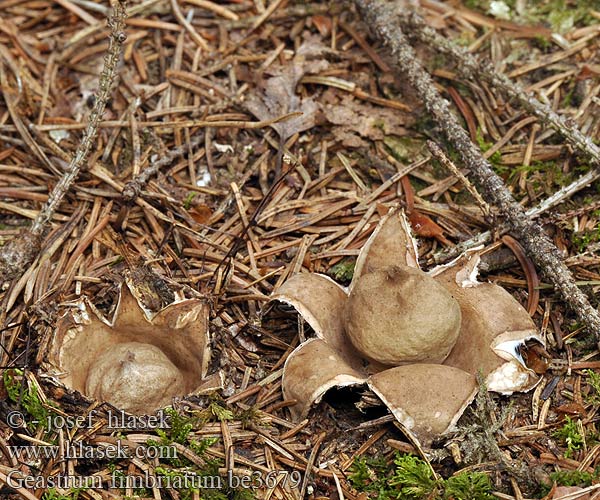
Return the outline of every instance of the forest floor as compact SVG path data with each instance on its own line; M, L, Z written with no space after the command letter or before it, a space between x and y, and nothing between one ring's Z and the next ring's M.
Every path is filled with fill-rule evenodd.
M386 49L371 35L350 3L241 0L228 2L147 0L129 2L123 57L90 156L45 231L40 254L22 277L9 281L1 291L0 484L16 470L31 481L1 488L0 497L56 500L127 498L183 499L315 498L541 498L552 494L552 484L592 488L600 481L600 433L597 427L600 391L598 339L584 330L543 277L533 304L530 292L536 268L521 263L496 232L485 247L481 278L501 285L532 312L552 359L537 388L529 393L506 396L482 393L458 423L458 430L425 450L416 448L380 407L361 413L353 404L362 394L334 390L301 422L293 422L280 388L284 361L309 331L293 313L266 308L270 295L291 275L303 271L325 273L343 285L349 284L358 252L388 208L399 205L410 211L423 269L448 261L447 251L491 228L465 183L430 157L425 140L441 142L462 171L461 165L406 82L392 73ZM92 107L108 43L108 3L79 0L0 0L0 245L12 240L36 217L76 151ZM209 373L219 373L215 388L173 401L167 429L111 429L105 425L110 406L90 400L63 386L47 367L58 320L84 295L107 318L115 311L123 278L150 276L154 312L173 300L160 293L161 286L208 301L211 312L212 360ZM424 0L423 16L438 32L486 60L573 123L596 143L600 137L600 3L566 0L446 3ZM470 134L519 202L529 210L592 168L555 132L482 82L461 80L451 60L416 42L416 51ZM600 286L600 181L596 181L538 217L595 307ZM116 443L119 439L131 447L166 451L164 456L68 458L30 456L28 450L74 443ZM171 479L172 488L110 484L111 479L145 475ZM123 198L125 184L148 172L137 197ZM233 472L253 484L207 484L210 478L226 478ZM48 477L87 477L88 484L51 484ZM304 114L272 124L272 120L298 110ZM190 485L183 480L190 475L205 481Z

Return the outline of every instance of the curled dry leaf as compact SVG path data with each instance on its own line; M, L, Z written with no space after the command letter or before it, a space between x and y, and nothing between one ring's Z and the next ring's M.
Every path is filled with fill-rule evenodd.
M403 212L392 209L381 221L360 252L352 281L347 291L327 277L309 273L292 276L270 299L291 304L313 328L317 337L302 344L291 353L286 363L282 382L284 398L296 401L290 408L293 418L304 418L314 402L320 400L328 389L345 385L368 384L412 436L425 444L452 427L473 398L476 390L475 375L481 371L489 389L507 394L533 388L540 378L528 365L522 354L534 344L543 345L543 340L526 310L507 292L496 284L477 282L479 255L471 252L446 265L425 273L418 267L416 245Z
M418 211L414 210L409 217L411 225L417 235L426 238L434 238L446 245L451 245L451 242L445 237L443 228L440 226L428 216Z
M137 290L130 290L133 284L122 285L113 319L109 320L102 316L87 299L80 300L71 311L64 315L59 322L45 361L46 370L68 388L76 390L88 397L107 402L121 409L134 414L150 413L170 403L173 397L186 395L202 388L210 357L208 323L208 304L200 299L189 299L177 300L155 314L143 307L135 297L140 295Z

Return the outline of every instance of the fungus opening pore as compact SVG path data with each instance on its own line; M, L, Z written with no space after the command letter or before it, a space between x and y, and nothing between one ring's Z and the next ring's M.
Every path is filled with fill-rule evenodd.
M441 363L446 359L458 338L461 322L461 312L459 304L446 289L425 273L418 269L406 267L392 266L361 276L350 294L346 307L346 332L355 348L369 359L388 365L396 365L414 362Z

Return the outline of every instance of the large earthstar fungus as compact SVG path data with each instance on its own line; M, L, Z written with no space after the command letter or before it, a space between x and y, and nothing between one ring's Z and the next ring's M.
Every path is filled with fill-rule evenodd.
M45 361L46 371L66 387L76 390L89 398L109 403L121 410L134 414L148 414L171 403L173 398L197 392L203 387L210 357L207 303L201 299L178 299L155 313L145 307L134 284L128 282L121 287L113 319L107 319L85 298L78 301L59 321Z
M425 445L451 429L473 399L477 390L476 375L481 373L489 390L505 394L532 389L540 378L527 365L521 354L527 343L544 343L527 311L506 291L498 285L477 281L479 255L475 252L466 253L447 265L438 267L426 273L418 266L417 247L403 212L393 208L380 222L360 252L351 284L346 289L324 275L309 273L294 274L272 295L271 300L290 304L314 330L315 336L298 346L287 358L284 368L282 387L285 400L296 401L290 408L294 420L305 418L311 408L330 388L367 385L384 403L412 437Z

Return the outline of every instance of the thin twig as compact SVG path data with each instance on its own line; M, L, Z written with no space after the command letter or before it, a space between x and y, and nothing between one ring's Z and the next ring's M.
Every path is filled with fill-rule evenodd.
M125 3L119 0L115 0L113 12L108 21L110 32L109 47L104 59L104 65L100 76L98 94L90 114L87 127L65 174L58 182L49 196L48 200L32 224L31 228L2 248L0 252L0 281L14 278L21 275L26 268L33 260L39 250L40 242L43 231L74 182L87 158L96 137L99 123L111 94L118 64L121 56L123 45L127 37L123 30L126 13Z
M569 123L549 106L541 102L505 75L496 71L490 62L481 60L474 56L466 50L440 35L436 30L427 25L421 16L413 11L398 11L400 23L406 28L410 28L410 36L414 36L443 54L451 56L455 60L462 75L471 79L483 79L510 98L516 100L525 108L539 118L542 123L554 129L564 137L570 144L588 158L594 168L570 184L562 188L539 205L538 210L544 211L560 203L596 180L600 177L600 147L578 129L575 124Z
M151 178L157 174L162 167L169 165L177 158L187 153L189 148L193 149L197 147L200 143L204 141L204 133L201 131L196 133L195 137L190 140L189 144L185 144L170 150L163 156L149 163L151 164L143 170L133 179L125 184L122 194L124 201L131 204L140 194L142 190Z
M98 131L98 125L103 114L107 103L110 98L116 73L117 66L120 59L123 45L126 39L126 35L124 31L125 4L117 0L112 16L109 19L108 24L111 31L108 51L104 59L104 65L100 76L98 94L93 108L90 113L87 127L66 173L57 184L50 195L48 201L43 208L31 227L32 233L37 235L41 234L45 226L52 216L75 180L89 153Z
M471 176L479 186L484 199L496 208L500 217L510 226L512 232L522 244L529 256L553 284L564 300L590 332L600 337L600 315L591 305L587 297L577 286L571 273L562 260L560 253L544 232L540 225L530 220L522 206L514 199L502 180L493 170L492 166L482 155L481 151L474 145L456 117L451 111L449 104L439 93L432 78L424 68L400 27L398 15L388 4L375 0L355 0L356 4L373 30L391 49L395 69L405 75L424 103L427 110L443 132L447 140L458 152Z
M477 203L486 219L490 219L492 215L489 206L468 179L443 152L433 141L427 141L427 146L432 154L446 169L451 171L460 181Z

